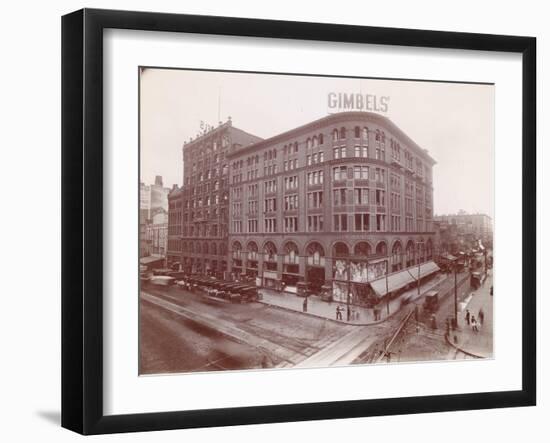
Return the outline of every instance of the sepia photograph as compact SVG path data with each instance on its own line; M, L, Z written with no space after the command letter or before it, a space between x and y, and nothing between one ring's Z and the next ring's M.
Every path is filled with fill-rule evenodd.
M139 266L139 375L183 374L214 371L263 370L460 361L475 361L494 358L493 305L494 148L494 84L483 83L347 77L306 74L223 71L141 66L139 71Z

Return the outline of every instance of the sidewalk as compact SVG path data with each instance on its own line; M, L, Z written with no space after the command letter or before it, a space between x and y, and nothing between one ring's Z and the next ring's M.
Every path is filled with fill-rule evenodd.
M375 321L374 314L374 309L351 305L350 307L351 311L350 320L347 320L347 307L345 303L337 302L327 302L320 299L320 297L312 295L308 297L307 312L303 312L303 307L304 297L289 293L284 293L264 288L259 291L262 295L261 303L310 315L324 318L346 324L361 326L381 323L401 309L401 299L412 293L413 299L410 301L413 302L418 291L416 287L405 292L398 297L390 301L389 306L389 315L387 305L383 300L377 307L380 311L380 319ZM446 275L437 275L428 282L420 286L420 291L421 295L445 279ZM339 305L342 310L342 316L343 320L336 320L336 310ZM414 304L410 303L407 305L410 309Z
M477 357L484 358L493 358L493 296L490 295L490 289L493 283L492 273L489 275L483 284L479 289L472 291L474 295L466 299L467 303L459 313L458 320L459 330L455 331L451 333L451 343L460 350ZM475 317L478 323L479 332L475 332L470 324L468 325L465 318L467 309ZM482 326L479 322L479 312L481 308L484 313L484 320ZM454 339L455 335L457 340Z

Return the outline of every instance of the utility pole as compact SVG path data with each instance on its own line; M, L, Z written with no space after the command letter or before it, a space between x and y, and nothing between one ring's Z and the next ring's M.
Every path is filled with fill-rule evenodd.
M453 262L454 274L454 315L455 327L459 326L458 325L458 307L457 286L457 270L458 264L457 259Z
M386 260L386 274L385 278L386 288L387 314L388 317L390 313L390 296L388 288L388 278L389 266L389 262L390 261Z
M418 260L418 278L417 283L418 297L420 297L420 255L421 245L423 245L423 242L419 241L417 242Z

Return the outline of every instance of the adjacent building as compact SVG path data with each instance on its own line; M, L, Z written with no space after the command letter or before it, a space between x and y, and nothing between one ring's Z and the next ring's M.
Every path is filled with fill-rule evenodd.
M173 189L168 196L169 212L168 245L168 264L172 267L177 267L189 273L209 274L222 278L227 276L228 267L227 263L229 190L229 166L227 156L229 149L241 149L262 139L233 126L230 117L227 122L221 123L215 128L210 127L195 138L185 143L183 147L183 187Z
M163 187L163 181L161 176L156 176L154 184L148 185L144 183L140 183L140 226L139 230L140 240L140 257L145 257L152 255L165 256L167 247L168 215L168 194L171 189Z
M461 210L458 214L438 215L433 219L438 222L440 237L440 247L442 252L447 252L453 254L460 252L466 252L471 249L476 249L479 241L486 247L492 248L493 238L493 234L492 221L491 217L485 214L469 214Z
M249 143L228 143L224 164L228 169L228 216L226 220L229 227L227 268L233 279L252 278L261 286L297 291L303 285L314 291L329 293L337 300L361 304L390 292L398 291L414 281L417 275L427 276L439 269L433 262L434 248L432 168L435 162L428 153L386 117L371 112L346 112L328 116L264 140L253 140ZM196 230L184 237L204 251L207 246L198 241ZM218 240L220 244L226 239L220 236Z

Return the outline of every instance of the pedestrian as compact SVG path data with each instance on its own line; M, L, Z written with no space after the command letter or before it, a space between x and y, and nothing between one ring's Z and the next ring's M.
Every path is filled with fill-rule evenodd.
M306 298L305 296L303 303L303 312L307 312L308 302L307 296Z
M484 312L482 308L480 308L478 314L478 315L480 326L483 326L484 320Z
M472 316L470 321L471 323L472 329L474 332L478 332L479 331L477 323L475 316Z
M338 305L336 309L336 320L342 320L342 318L341 309L339 305Z
M470 320L471 316L469 311L467 308L466 313L465 319L468 326L470 325Z
M350 321L351 313L350 307L348 304L347 309L347 319L348 323Z

